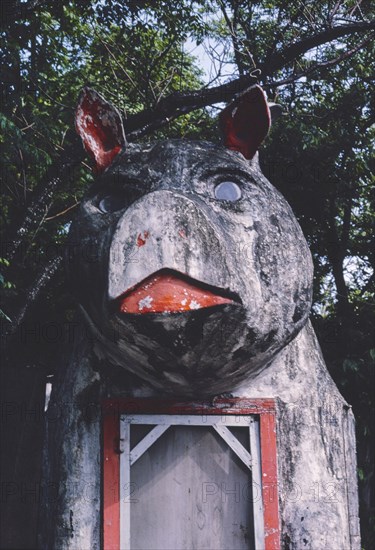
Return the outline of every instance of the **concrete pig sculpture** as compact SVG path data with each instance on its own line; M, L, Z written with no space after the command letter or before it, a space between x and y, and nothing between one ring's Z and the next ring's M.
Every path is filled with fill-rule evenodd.
M77 128L88 150L96 159L97 166L104 170L83 202L79 218L71 229L71 241L80 244L77 257L79 264L72 267L74 285L90 326L101 342L96 348L99 356L130 371L157 389L183 395L211 395L224 392L257 375L306 323L311 305L312 264L308 248L297 221L286 202L261 173L256 160L247 161L234 139L242 128L227 128L228 122L236 119L255 132L241 139L246 157L253 157L269 126L269 111L261 88L253 87L241 100L232 120L233 106L221 115L230 150L205 142L169 141L147 146L125 146L119 114L94 92L87 90L82 94L77 114ZM111 145L123 146L114 158L107 152L106 162L101 157L104 146L99 131L102 126L111 137ZM94 266L91 254L84 254L85 250L96 250Z
M289 205L260 172L256 151L269 130L270 114L262 88L255 85L222 112L220 120L225 146L199 141L170 140L149 145L127 145L120 113L93 90L83 89L77 110L76 127L88 152L95 160L98 177L82 202L80 212L71 229L68 260L69 275L92 338L84 331L76 339L72 353L57 374L48 411L44 470L46 485L58 488L58 497L43 502L41 547L51 549L100 549L101 526L101 420L100 403L104 398L146 396L212 400L221 393L231 393L233 397L275 398L277 403L277 462L282 549L331 550L359 550L354 420L349 406L344 401L328 373L308 317L311 305L312 261L306 242Z

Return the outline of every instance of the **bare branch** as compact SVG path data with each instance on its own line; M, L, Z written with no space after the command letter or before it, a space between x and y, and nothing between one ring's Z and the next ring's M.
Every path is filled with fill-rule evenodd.
M160 101L156 107L152 109L147 109L130 117L124 121L125 127L129 140L133 141L169 121L177 117L203 107L217 103L230 101L238 94L242 92L251 85L257 83L257 77L251 75L247 75L216 87L185 92L177 92L172 94Z
M334 6L332 10L329 15L328 19L330 23L331 24L334 18L342 3L342 1L340 0L338 0Z
M80 201L77 201L76 203L65 209L57 214L54 215L49 217L46 217L44 221L49 221L55 219L64 215L68 212L77 207L80 203Z
M12 323L5 335L6 340L15 333L25 318L31 306L34 304L43 288L49 283L57 272L62 262L62 257L58 256L49 261L48 263L39 274L31 285L27 290L25 294L25 301L21 308L12 317Z
M330 67L338 64L342 61L350 57L355 53L361 49L374 38L372 34L364 40L354 48L345 52L339 56L328 61L315 64L307 69L291 76L283 80L277 81L271 81L264 85L264 87L276 87L293 83L301 78L309 75L322 69L326 69Z
M263 76L272 74L275 71L280 69L299 56L316 47L344 36L358 32L364 32L375 29L375 21L370 22L358 22L331 28L303 39L285 48L281 51L274 53L267 58L259 67L262 71Z
M112 58L114 62L121 70L124 74L126 78L130 81L134 88L138 89L138 91L142 96L144 100L144 94L137 88L136 84L130 74L123 66L119 61L118 59L113 53L106 42L102 39L98 32L94 30L94 31L97 37L108 53L111 58Z

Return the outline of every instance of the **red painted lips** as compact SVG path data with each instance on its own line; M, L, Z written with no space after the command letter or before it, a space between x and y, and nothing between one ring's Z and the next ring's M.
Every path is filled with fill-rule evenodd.
M183 275L167 272L160 272L152 275L144 280L132 290L126 293L118 299L119 304L119 308L122 313L148 313L181 312L204 308L222 304L234 303L232 299L223 296L212 291L198 286L187 280Z

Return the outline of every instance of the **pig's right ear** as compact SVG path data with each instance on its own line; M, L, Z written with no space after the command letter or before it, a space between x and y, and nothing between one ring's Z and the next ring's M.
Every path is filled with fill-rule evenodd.
M101 172L111 164L113 160L120 150L126 147L126 138L120 114L118 110L93 89L85 87L80 94L75 115L75 125L78 133L82 139L85 149L95 161L97 172Z
M254 85L247 90L242 94L231 104L226 107L220 114L219 119L221 130L224 135L224 143L229 149L239 151L248 159L252 159L266 136L270 127L271 121L270 112L265 95L262 89L259 85Z

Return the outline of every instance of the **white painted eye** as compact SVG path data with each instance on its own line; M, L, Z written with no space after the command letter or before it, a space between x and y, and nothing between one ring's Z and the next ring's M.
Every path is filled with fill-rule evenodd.
M127 207L129 203L128 199L126 197L118 195L109 195L100 200L98 207L101 212L106 213L112 213L118 211Z
M242 195L240 187L235 183L231 181L224 181L220 183L215 187L215 198L219 200L224 200L234 202L240 199Z

